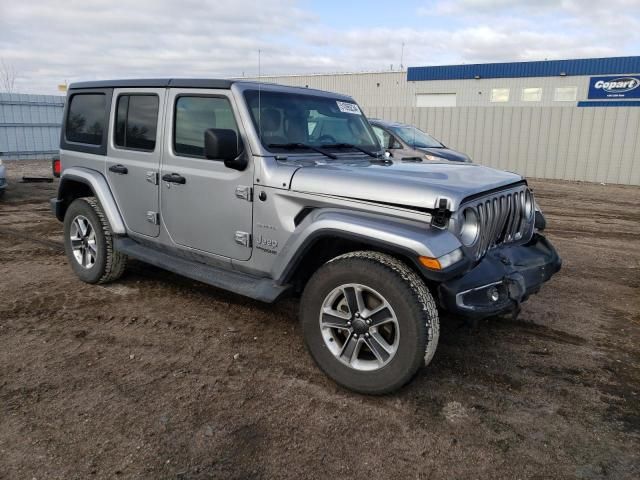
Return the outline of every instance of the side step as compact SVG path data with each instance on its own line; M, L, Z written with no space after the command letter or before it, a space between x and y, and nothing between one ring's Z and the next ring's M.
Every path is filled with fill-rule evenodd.
M271 303L276 300L289 289L291 285L276 285L272 279L256 277L240 272L227 270L174 256L140 244L129 238L115 238L115 249L131 257L141 261L186 277L260 301Z

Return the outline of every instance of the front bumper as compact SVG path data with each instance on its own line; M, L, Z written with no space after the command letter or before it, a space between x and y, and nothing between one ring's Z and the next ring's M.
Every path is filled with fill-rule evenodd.
M450 312L470 318L482 318L510 312L518 309L520 304L533 294L561 268L561 259L549 241L543 235L535 234L530 242L524 245L502 247L489 251L475 267L463 276L440 284L438 291L441 305Z

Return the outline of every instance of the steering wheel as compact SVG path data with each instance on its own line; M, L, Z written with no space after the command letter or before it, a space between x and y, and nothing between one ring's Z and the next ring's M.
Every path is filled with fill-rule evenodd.
M333 144L338 143L336 139L332 136L327 134L323 134L325 135L321 135L318 139L317 138L318 142L323 143Z

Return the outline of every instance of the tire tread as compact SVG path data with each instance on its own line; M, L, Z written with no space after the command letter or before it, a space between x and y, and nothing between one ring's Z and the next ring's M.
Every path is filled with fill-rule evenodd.
M99 284L104 284L112 282L120 278L123 274L126 268L127 262L127 256L114 249L113 235L108 221L97 198L95 197L83 197L83 200L91 207L98 217L104 234L106 249L105 253L106 257L104 273L96 283Z
M305 341L319 367L336 382L346 388L369 395L383 395L394 391L409 383L423 365L429 364L435 353L439 337L439 322L436 304L428 288L420 276L416 272L400 259L388 254L375 251L363 250L345 253L328 261L315 272L304 291L300 305L300 317L303 324L303 332L308 331L305 327L310 320L310 312L305 309L314 303L316 285L318 281L326 283L326 279L339 272L347 272L365 268L369 275L375 271L397 285L396 294L406 295L407 299L406 305L411 308L416 327L415 332L417 345L425 350L423 355L418 350L411 354L411 360L393 377L371 383L365 380L354 383L342 374L331 364L324 364L325 360L319 361L325 354L315 354L316 342L305 335ZM341 265L336 271L337 264Z
M330 260L329 263L343 259L358 258L363 259L367 259L375 261L401 276L408 284L409 288L413 294L414 298L420 305L425 318L425 324L427 328L427 339L425 353L425 366L429 364L435 354L439 338L439 331L438 310L434 299L424 282L413 269L397 258L391 255L375 251L354 251L341 255Z

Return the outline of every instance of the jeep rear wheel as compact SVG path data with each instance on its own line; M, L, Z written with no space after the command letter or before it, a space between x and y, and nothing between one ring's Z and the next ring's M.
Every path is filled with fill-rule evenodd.
M305 341L312 356L320 368L337 383L354 391L370 394L384 394L399 388L408 382L423 364L429 363L435 352L439 335L439 321L435 303L425 284L415 272L395 257L377 252L364 251L349 253L335 258L320 268L309 281L303 294L300 307L300 317Z
M108 222L97 199L93 197L75 199L66 211L64 221L64 242L65 250L69 263L78 277L85 282L93 284L98 283L106 283L118 279L123 273L126 266L127 257L114 249L112 233Z

